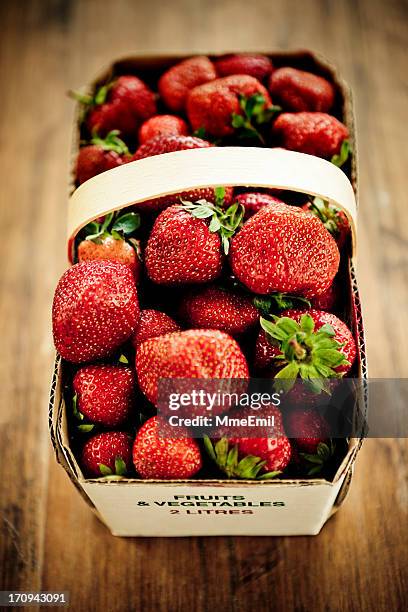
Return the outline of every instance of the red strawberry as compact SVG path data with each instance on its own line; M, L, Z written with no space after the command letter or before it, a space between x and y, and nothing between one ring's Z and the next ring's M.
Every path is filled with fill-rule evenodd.
M197 56L182 61L168 69L160 78L158 84L159 92L165 104L174 112L180 112L184 110L187 97L190 90L197 86L212 80L216 78L216 72L214 66L207 56Z
M313 309L327 311L331 311L335 308L338 303L340 299L340 288L338 283L335 279L325 292L319 295L312 298L311 303Z
M134 333L139 317L139 307L135 282L129 267L115 262L105 261L94 261L75 264L65 272L58 283L54 297L52 315L54 340L57 350L63 358L75 363L81 363L109 356Z
M250 193L245 193L235 196L234 201L238 202L244 206L245 210L245 220L252 216L265 206L270 205L278 204L282 204L283 201L274 196L261 192L248 192Z
M97 133L103 136L114 130L118 130L123 138L129 137L134 139L140 124L157 112L154 93L137 76L125 75L117 78L107 85L100 88L93 99L89 100L91 106L86 118L86 124L90 133Z
M162 137L174 135L181 136L185 136L189 134L189 128L186 122L180 117L173 115L156 115L144 122L139 130L139 143L143 144L152 139L158 136Z
M285 415L291 407L295 406L304 409L314 409L321 410L327 407L331 395L339 388L340 378L331 378L324 381L324 386L326 393L323 394L310 386L310 384L300 377L296 379L292 387L285 394L284 399ZM295 434L288 436L291 437L296 437Z
M285 469L291 459L291 446L283 428L281 412L274 406L269 405L253 416L264 418L273 416L274 420L273 430L275 437L270 436L267 431L263 434L263 426L256 430L258 437L245 437L245 429L236 427L224 432L222 428L216 430L216 436L220 440L213 445L208 438L204 439L206 449L208 453L222 471L230 478L252 479L257 478L272 478ZM251 410L247 408L233 412L233 418L248 418L251 414Z
M344 140L348 139L349 133L348 128L334 117L325 113L315 112L300 112L298 113L282 113L275 121L273 125L273 134L280 145L287 149L313 155L320 157L329 159L340 153L341 148Z
M317 452L318 445L323 443L326 444L330 436L330 428L328 423L324 417L318 411L308 408L296 407L285 414L285 426L287 434L293 441L297 449L301 452L313 454Z
M221 242L219 234L211 232L205 220L194 217L184 206L174 205L160 213L155 222L145 250L145 262L148 275L155 283L171 285L183 283L199 283L211 281L221 273L223 258L221 252Z
M269 115L264 116L266 111L271 107L271 101L268 91L256 78L246 75L233 75L216 80L194 88L190 93L187 100L187 112L189 120L194 130L204 129L205 133L217 138L232 136L237 128L244 128L246 136L252 129L254 137L257 133L254 123L260 124L270 119Z
M158 136L139 147L132 159L137 160L156 155L182 150L201 148L206 148L212 146L210 143L200 138L189 136ZM175 203L179 203L181 199L193 202L202 199L215 203L216 199L213 187L206 187L162 197L146 201L142 204L138 204L138 210L153 211L161 210ZM225 206L232 202L233 189L228 187L225 190Z
M230 262L235 276L253 292L261 294L268 294L274 292L292 293L307 297L312 297L325 291L330 285L338 269L340 257L337 246L333 238L320 221L301 209L283 204L276 204L272 206L266 206L248 220L231 240Z
M302 206L303 209L310 212L320 219L326 228L334 237L340 250L345 245L350 231L350 225L346 213L328 202L316 197L312 202L308 202Z
M279 317L273 317L273 322L261 318L261 331L256 342L255 366L261 369L270 368L277 378L293 381L286 385L288 389L292 388L297 377L308 380L312 389L318 393L322 388L326 388L330 393L329 383L325 384L324 379L346 374L351 368L356 356L356 345L351 332L345 324L332 313L310 309L311 310L290 310L282 312Z
M246 53L248 54L229 54L219 57L214 63L218 76L223 77L233 75L241 74L249 75L261 81L267 77L273 71L273 65L270 59L266 55Z
M78 246L77 256L79 262L99 260L107 260L129 265L132 271L137 283L140 276L142 266L140 258L140 246L139 241L136 241L137 251L134 246L122 239L116 239L109 235L101 238L98 242L86 239L80 242Z
M192 478L202 467L202 462L200 450L196 441L188 436L174 438L174 433L171 426L164 421L160 421L157 417L152 417L143 425L137 434L133 448L133 460L136 471L143 479L159 479L163 480L180 479Z
M212 146L209 142L197 137L191 136L172 135L162 136L159 135L141 145L137 150L132 159L133 162L144 158L171 152L190 149L205 148Z
M248 379L248 368L245 357L236 341L225 333L217 330L189 330L181 332L176 332L147 340L139 346L136 356L136 368L140 389L152 403L157 403L158 381L162 378L243 379Z
M77 250L77 258L79 262L85 261L104 260L114 261L120 263L128 265L132 271L136 282L138 282L142 270L140 241L134 238L134 234L140 225L140 218L139 213L118 211L107 215L89 223L81 231L81 237L85 238L79 244Z
M287 436L281 435L276 438L234 438L230 440L230 445L237 445L238 449L238 456L241 458L249 455L257 457L266 462L261 471L264 472L280 472L284 470L290 461L291 451L291 446Z
M272 96L286 109L293 111L311 111L328 112L334 104L335 92L333 85L324 78L315 74L290 67L283 67L276 70L271 76L269 82L269 90Z
M132 438L127 434L123 432L108 432L95 435L86 442L82 450L81 461L85 474L90 477L114 475L123 476L127 474L131 468L132 462Z
M140 344L148 339L152 338L176 331L180 331L180 327L173 319L163 312L151 309L147 309L145 310L141 310L139 323L132 340L133 344L136 350Z
M209 329L218 329L232 335L243 333L256 324L259 318L259 314L250 297L214 286L209 286L202 289L195 290L185 297L181 306L181 316L192 328Z
M108 427L115 427L123 423L129 416L133 407L136 382L136 377L134 372L131 368L112 365L89 365L78 370L73 379L73 388L77 398L77 408L90 422Z
M123 164L124 162L122 157L113 151L106 151L96 145L89 145L81 148L79 151L76 164L76 181L80 184L99 174Z
M96 136L92 137L91 144L80 148L77 159L75 176L77 183L81 184L93 177L101 173L128 162L130 159L129 151L126 145L118 136L119 131L113 130L103 139Z

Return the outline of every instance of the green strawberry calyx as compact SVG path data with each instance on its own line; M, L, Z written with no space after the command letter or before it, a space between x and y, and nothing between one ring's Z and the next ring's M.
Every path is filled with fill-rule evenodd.
M337 367L350 364L340 349L344 346L335 339L335 331L331 325L325 324L315 331L315 323L310 314L304 312L299 322L287 316L280 317L273 315L271 321L262 317L260 319L260 325L267 335L268 340L280 349L280 354L276 356L276 364L279 369L275 376L288 392L293 387L298 377L306 381L313 392L318 393L323 391L330 394L330 386L326 380L330 378L339 378L340 374L335 371Z
M340 168L345 164L349 157L352 151L349 142L346 138L341 144L340 153L333 155L330 161L335 165Z
M136 244L132 236L140 226L140 214L133 212L125 212L119 211L107 214L101 222L93 221L86 225L81 234L82 238L96 243L100 243L107 237L112 237L116 240L128 240L138 253L138 244Z
M311 307L310 301L305 298L300 296L281 293L271 293L273 294L262 296L255 296L253 299L254 306L265 316L269 316L270 314L284 310Z
M81 423L77 426L77 430L83 433L87 433L93 430L95 426L94 424L85 422L85 417L83 413L81 413L78 407L78 397L75 393L72 399L72 409L74 417Z
M203 140L208 140L208 136L204 127L202 125L201 127L195 130L192 134L193 137L195 137L199 138Z
M227 255L229 251L230 240L241 226L243 222L245 211L244 206L237 202L234 203L226 209L223 208L225 193L225 188L218 186L215 190L215 204L211 203L204 199L194 202L182 201L183 208L189 212L194 217L200 219L209 219L209 231L213 233L218 233L221 239L223 251Z
M93 95L85 93L79 91L69 90L68 92L68 96L87 107L91 107L103 104L106 102L107 97L108 93L112 86L113 86L114 82L111 82L101 86L97 89Z
M232 113L231 120L231 124L237 131L238 138L251 139L258 139L264 145L265 141L258 128L262 125L271 121L274 116L283 109L277 105L266 106L266 98L260 93L247 97L242 94L238 94L239 103L242 113Z
M124 155L126 156L130 155L129 151L127 146L123 140L119 138L120 130L112 130L107 134L105 138L102 138L96 133L93 134L91 140L91 144L96 145L100 147L106 151L113 151L120 155Z
M125 461L119 456L117 456L114 463L115 467L114 471L108 466L102 463L98 464L99 470L102 476L109 477L109 476L124 477L127 472L127 467Z
M300 453L300 455L305 461L310 466L308 470L307 475L311 476L315 475L320 474L327 463L333 456L335 451L335 445L331 439L328 444L324 442L321 442L317 445L316 454Z
M344 223L344 221L339 218L340 209L331 204L327 201L317 197L314 197L310 203L310 212L320 219L328 231L335 237L340 233L339 223Z
M255 456L249 455L239 460L237 445L230 447L228 439L224 437L219 440L214 444L207 435L204 438L204 445L209 456L216 464L220 470L226 474L228 478L267 480L277 476L282 472L278 471L260 473L267 461Z

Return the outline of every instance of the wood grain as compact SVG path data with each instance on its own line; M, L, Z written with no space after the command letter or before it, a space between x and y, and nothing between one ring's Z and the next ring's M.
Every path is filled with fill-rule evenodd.
M259 0L251 5L245 0L184 0L139 2L130 0L5 0L1 3L0 76L2 86L0 167L2 172L0 261L2 289L0 299L0 337L2 341L0 435L1 529L0 563L1 589L69 590L72 610L162 610L167 612L194 610L398 611L407 608L408 514L408 444L406 440L368 440L357 462L354 482L345 505L316 538L270 538L114 539L97 520L53 460L48 440L46 408L53 349L48 324L53 287L66 264L64 242L66 187L72 104L65 98L65 91L85 83L103 64L130 51L147 52L287 48L313 48L333 60L354 88L360 148L359 276L364 305L371 377L407 377L405 342L408 296L406 175L407 43L408 6L404 0L274 0Z

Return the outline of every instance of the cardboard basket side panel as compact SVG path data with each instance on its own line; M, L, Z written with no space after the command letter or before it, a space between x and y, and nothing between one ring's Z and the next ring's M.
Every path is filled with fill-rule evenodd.
M65 405L62 392L61 358L57 356L55 361L52 379L49 404L48 421L50 437L57 463L64 469L72 483L81 496L99 518L100 518L92 502L79 483L79 477L80 473L75 459L62 443L62 422L66 422L65 411Z
M323 482L298 484L278 482L264 486L235 483L226 483L215 486L211 481L206 484L197 482L170 484L142 482L102 484L90 481L81 483L85 491L99 511L103 520L115 535L128 536L179 536L212 535L316 535L329 517L334 503L346 474L338 482L333 484Z

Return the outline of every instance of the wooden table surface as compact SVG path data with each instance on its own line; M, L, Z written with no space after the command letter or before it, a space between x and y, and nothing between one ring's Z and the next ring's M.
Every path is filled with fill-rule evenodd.
M48 388L53 356L50 328L50 304L57 279L66 266L64 236L72 104L65 96L66 89L80 86L113 57L136 52L312 48L333 59L354 89L360 147L361 191L359 226L359 274L364 306L371 377L402 377L407 375L406 331L408 294L407 265L407 47L408 6L405 0L258 0L200 0L147 1L3 0L1 7L0 66L1 94L1 259L0 338L2 344L0 434L1 527L0 573L1 589L70 591L71 610L163 610L167 611L212 610L383 611L407 609L408 515L408 445L406 440L370 440L365 443L357 463L353 485L343 508L318 537L270 538L115 539L94 516L54 460L49 443L46 418Z

